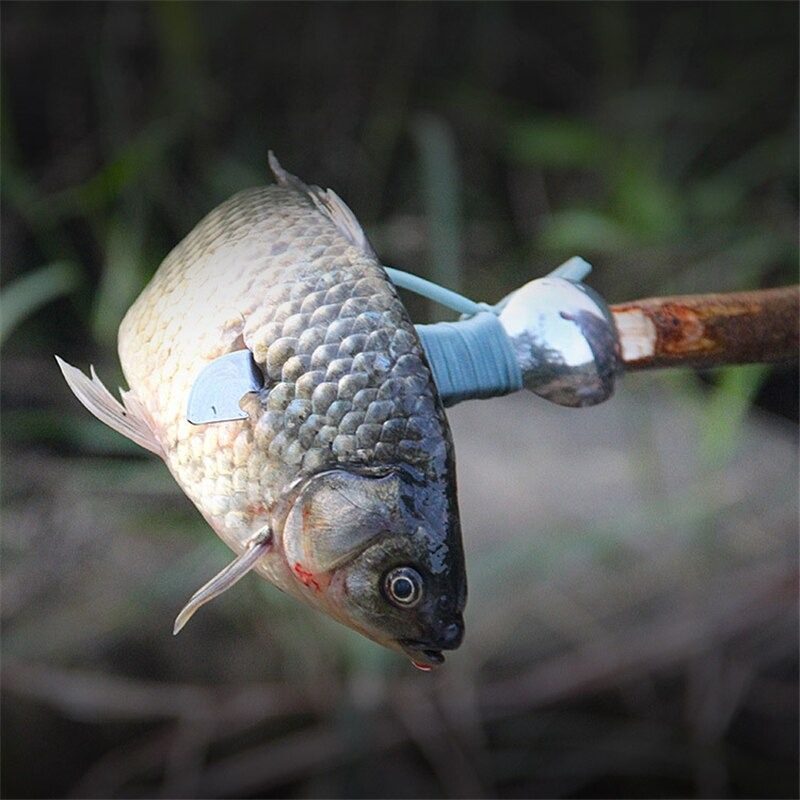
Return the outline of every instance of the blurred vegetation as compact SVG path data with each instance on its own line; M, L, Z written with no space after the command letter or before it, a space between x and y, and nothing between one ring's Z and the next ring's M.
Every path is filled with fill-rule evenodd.
M266 150L306 180L335 188L356 212L385 262L432 278L481 300L494 300L577 253L594 263L591 283L612 301L668 292L726 291L797 281L797 5L786 3L203 4L156 2L2 4L2 223L3 723L3 796L664 796L797 796L796 456L797 372L763 367L635 377L610 408L574 423L528 399L489 437L492 404L454 414L471 583L468 642L436 676L410 676L398 659L250 579L208 608L176 642L168 633L175 610L227 557L162 465L91 418L71 397L52 361L53 352L82 367L94 362L107 384L123 383L114 351L118 321L163 258L205 213L238 189L267 181ZM513 453L520 424L536 434L535 456L576 490L547 518L548 495L525 489ZM583 485L567 471L572 427L583 443L608 438L572 466L588 465ZM447 314L409 296L408 307L416 321ZM784 419L754 422L753 404ZM487 485L486 520L472 499ZM605 479L589 516L578 511Z

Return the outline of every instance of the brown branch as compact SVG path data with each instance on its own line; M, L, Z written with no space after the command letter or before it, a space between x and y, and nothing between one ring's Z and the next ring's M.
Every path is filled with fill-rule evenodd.
M795 606L798 588L798 570L778 568L759 575L753 586L737 585L737 591L725 602L720 602L702 618L696 617L692 606L679 610L659 625L638 626L627 632L625 639L616 641L614 647L601 652L590 645L535 665L525 673L492 681L479 691L485 719L489 719L609 689L631 678L657 670L664 672L691 657L708 652L748 632L785 618Z
M256 684L238 687L224 687L137 680L116 675L60 668L36 663L7 660L1 673L4 690L46 703L72 718L97 721L108 719L131 719L140 720L169 718L210 720L220 725L246 718L258 721L327 709L328 705L322 696L306 687L287 688L284 684Z
M726 294L711 294L650 298L610 306L619 332L623 364L626 371L674 366L703 368L757 362L790 362L798 359L798 335L800 315L800 286Z

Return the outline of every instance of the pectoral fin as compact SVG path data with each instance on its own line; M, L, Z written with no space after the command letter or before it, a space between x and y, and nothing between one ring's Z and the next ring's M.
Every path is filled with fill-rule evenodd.
M110 427L156 455L163 457L163 450L152 430L143 407L133 392L120 390L123 402L119 402L102 383L92 366L90 370L91 378L59 357L54 356L70 388L83 405L97 418Z
M245 551L197 591L192 596L176 618L172 634L177 635L199 608L230 588L255 567L259 560L272 548L272 534L268 527L258 532L248 543Z

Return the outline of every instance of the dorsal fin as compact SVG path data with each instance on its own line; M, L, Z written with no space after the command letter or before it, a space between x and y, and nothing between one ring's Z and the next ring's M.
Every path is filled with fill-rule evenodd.
M331 189L324 190L317 186L309 186L300 179L284 170L271 150L268 155L270 167L279 185L292 188L304 194L310 198L320 212L329 218L349 241L367 254L377 259L375 252L355 215L342 199Z
M54 356L70 388L83 405L96 417L110 427L156 455L163 457L164 452L147 421L147 416L139 400L133 392L120 390L123 403L118 402L100 380L93 367L90 367L91 378L87 377L83 372L62 360L59 356Z

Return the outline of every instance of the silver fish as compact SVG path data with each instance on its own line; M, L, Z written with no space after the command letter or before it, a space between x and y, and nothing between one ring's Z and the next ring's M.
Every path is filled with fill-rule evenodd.
M90 377L58 359L68 383L81 402L102 421L163 458L178 483L219 536L239 557L197 593L176 621L177 631L197 608L253 569L280 588L381 644L407 655L424 670L443 662L442 650L457 648L462 640L466 584L451 434L426 358L412 323L353 213L333 191L310 187L285 172L270 153L277 185L244 190L214 210L169 254L120 324L118 345L121 363L129 388L117 402L91 369ZM247 349L264 383L241 398L242 418L220 423L193 425L187 418L187 403L198 374L220 356Z

